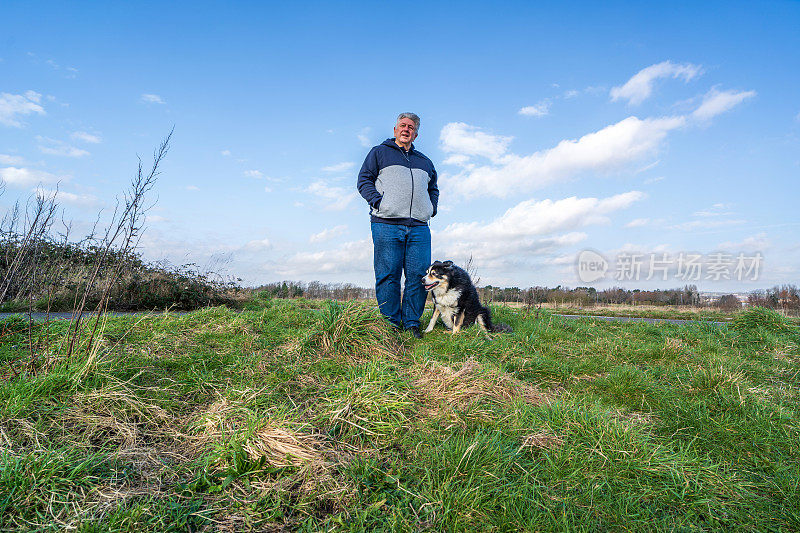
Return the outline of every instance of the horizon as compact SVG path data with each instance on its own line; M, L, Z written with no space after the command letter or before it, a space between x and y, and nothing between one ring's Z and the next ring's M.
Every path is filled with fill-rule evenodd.
M395 7L365 3L302 7L281 4L227 5L218 3L107 5L101 10L50 2L17 2L0 7L6 30L0 51L0 177L6 185L0 209L58 186L58 200L84 235L101 209L107 214L135 171L138 153L144 159L174 125L175 135L156 187L140 249L145 259L226 271L250 287L287 280L373 286L368 208L355 189L356 176L369 148L389 137L398 113L412 111L422 118L416 145L437 167L441 192L439 213L431 222L434 259L450 259L462 265L471 257L483 284L504 287L554 286L667 290L693 284L702 292L747 293L800 280L796 179L800 169L800 3L751 4L744 2L658 7L620 3L541 6L516 1L500 6L466 2L456 11L441 4L407 4L419 17L406 32Z

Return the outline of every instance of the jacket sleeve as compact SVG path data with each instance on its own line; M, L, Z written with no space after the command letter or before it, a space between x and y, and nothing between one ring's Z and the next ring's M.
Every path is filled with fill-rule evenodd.
M428 191L431 203L432 203L433 209L432 217L437 214L438 206L439 191L437 183L438 179L438 175L435 169L431 166L432 170L432 174L428 186Z
M358 191L371 207L377 208L383 196L377 190L375 186L375 182L379 172L379 168L377 158L377 149L373 147L367 155L359 173L357 183L357 187Z

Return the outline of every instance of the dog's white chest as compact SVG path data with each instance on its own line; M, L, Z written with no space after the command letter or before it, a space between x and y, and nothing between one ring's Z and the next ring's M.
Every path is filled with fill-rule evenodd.
M451 290L441 293L437 293L434 288L434 294L436 298L436 306L440 312L442 321L447 327L452 329L454 316L457 310L457 303L462 291Z
M458 300L461 295L461 291L457 290L449 290L441 293L436 291L434 288L435 301L437 306L442 307L447 307L456 308Z

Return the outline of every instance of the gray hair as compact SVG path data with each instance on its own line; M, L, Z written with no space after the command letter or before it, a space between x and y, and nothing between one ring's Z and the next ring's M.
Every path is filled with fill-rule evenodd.
M414 122L417 133L420 127L420 120L419 116L413 113L407 112L406 113L402 113L398 116L397 121L398 123L401 119L406 118L410 119Z

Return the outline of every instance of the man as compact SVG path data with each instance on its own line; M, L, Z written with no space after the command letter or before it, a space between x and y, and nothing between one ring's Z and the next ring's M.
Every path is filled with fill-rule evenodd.
M401 113L393 130L395 136L370 150L359 173L357 184L358 191L370 206L372 236L374 247L374 266L376 282L376 295L381 313L398 329L408 329L416 338L421 338L420 321L427 294L420 282L431 262L431 240L428 220L436 214L438 201L437 174L431 161L414 147L413 142L419 133L420 119L415 113ZM405 286L401 301L401 276L405 273Z

